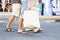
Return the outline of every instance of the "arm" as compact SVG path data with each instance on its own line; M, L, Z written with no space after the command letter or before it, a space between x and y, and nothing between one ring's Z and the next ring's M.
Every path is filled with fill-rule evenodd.
M30 0L26 0L28 1L28 6L30 2Z
M31 10L30 0L26 0L28 1L28 9Z

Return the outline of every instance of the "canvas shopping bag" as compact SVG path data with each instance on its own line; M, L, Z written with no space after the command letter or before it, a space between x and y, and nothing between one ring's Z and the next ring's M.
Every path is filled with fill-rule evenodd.
M36 10L34 9L35 10L30 10L24 11L24 15L23 16L24 22L23 23L25 24L23 24L26 29L31 29L36 28L40 28L39 16Z

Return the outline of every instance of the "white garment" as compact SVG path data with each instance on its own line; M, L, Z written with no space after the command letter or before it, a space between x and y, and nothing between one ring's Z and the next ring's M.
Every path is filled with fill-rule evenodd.
M38 0L30 0L30 5L33 7L39 7L37 6L38 4Z
M27 10L29 11L24 11L23 20L24 18L24 27L26 27L28 25L33 25L38 28L40 28L40 24L38 12L37 14L36 10L32 11L34 10Z
M14 4L12 4L12 15L17 16L19 16L20 12L20 6L22 6L18 3Z

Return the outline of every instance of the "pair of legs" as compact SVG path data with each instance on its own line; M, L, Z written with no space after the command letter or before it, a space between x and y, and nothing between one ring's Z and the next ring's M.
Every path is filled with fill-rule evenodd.
M16 17L18 17L18 33L23 33L23 34L27 32L23 32L22 27L23 21L23 17L22 19L21 14L20 10L21 12L20 8L20 4L18 3L14 4L16 3L12 4L12 14L9 19L6 25L5 30L6 31L10 31L8 32L13 31L15 31L11 29L10 26L13 21L15 18ZM20 15L19 16L19 14L20 14Z
M22 32L22 27L23 19L22 18L18 18L18 32ZM11 24L15 18L15 16L14 15L10 16L10 17L7 23L6 28L9 29Z

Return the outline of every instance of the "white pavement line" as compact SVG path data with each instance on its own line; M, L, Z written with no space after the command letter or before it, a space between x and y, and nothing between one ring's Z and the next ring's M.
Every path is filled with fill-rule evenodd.
M55 20L47 20L46 22L48 23L55 22Z
M1 21L0 22L7 22L3 20Z
M8 22L5 20L0 20L0 23L4 22ZM15 23L17 22L16 20Z

